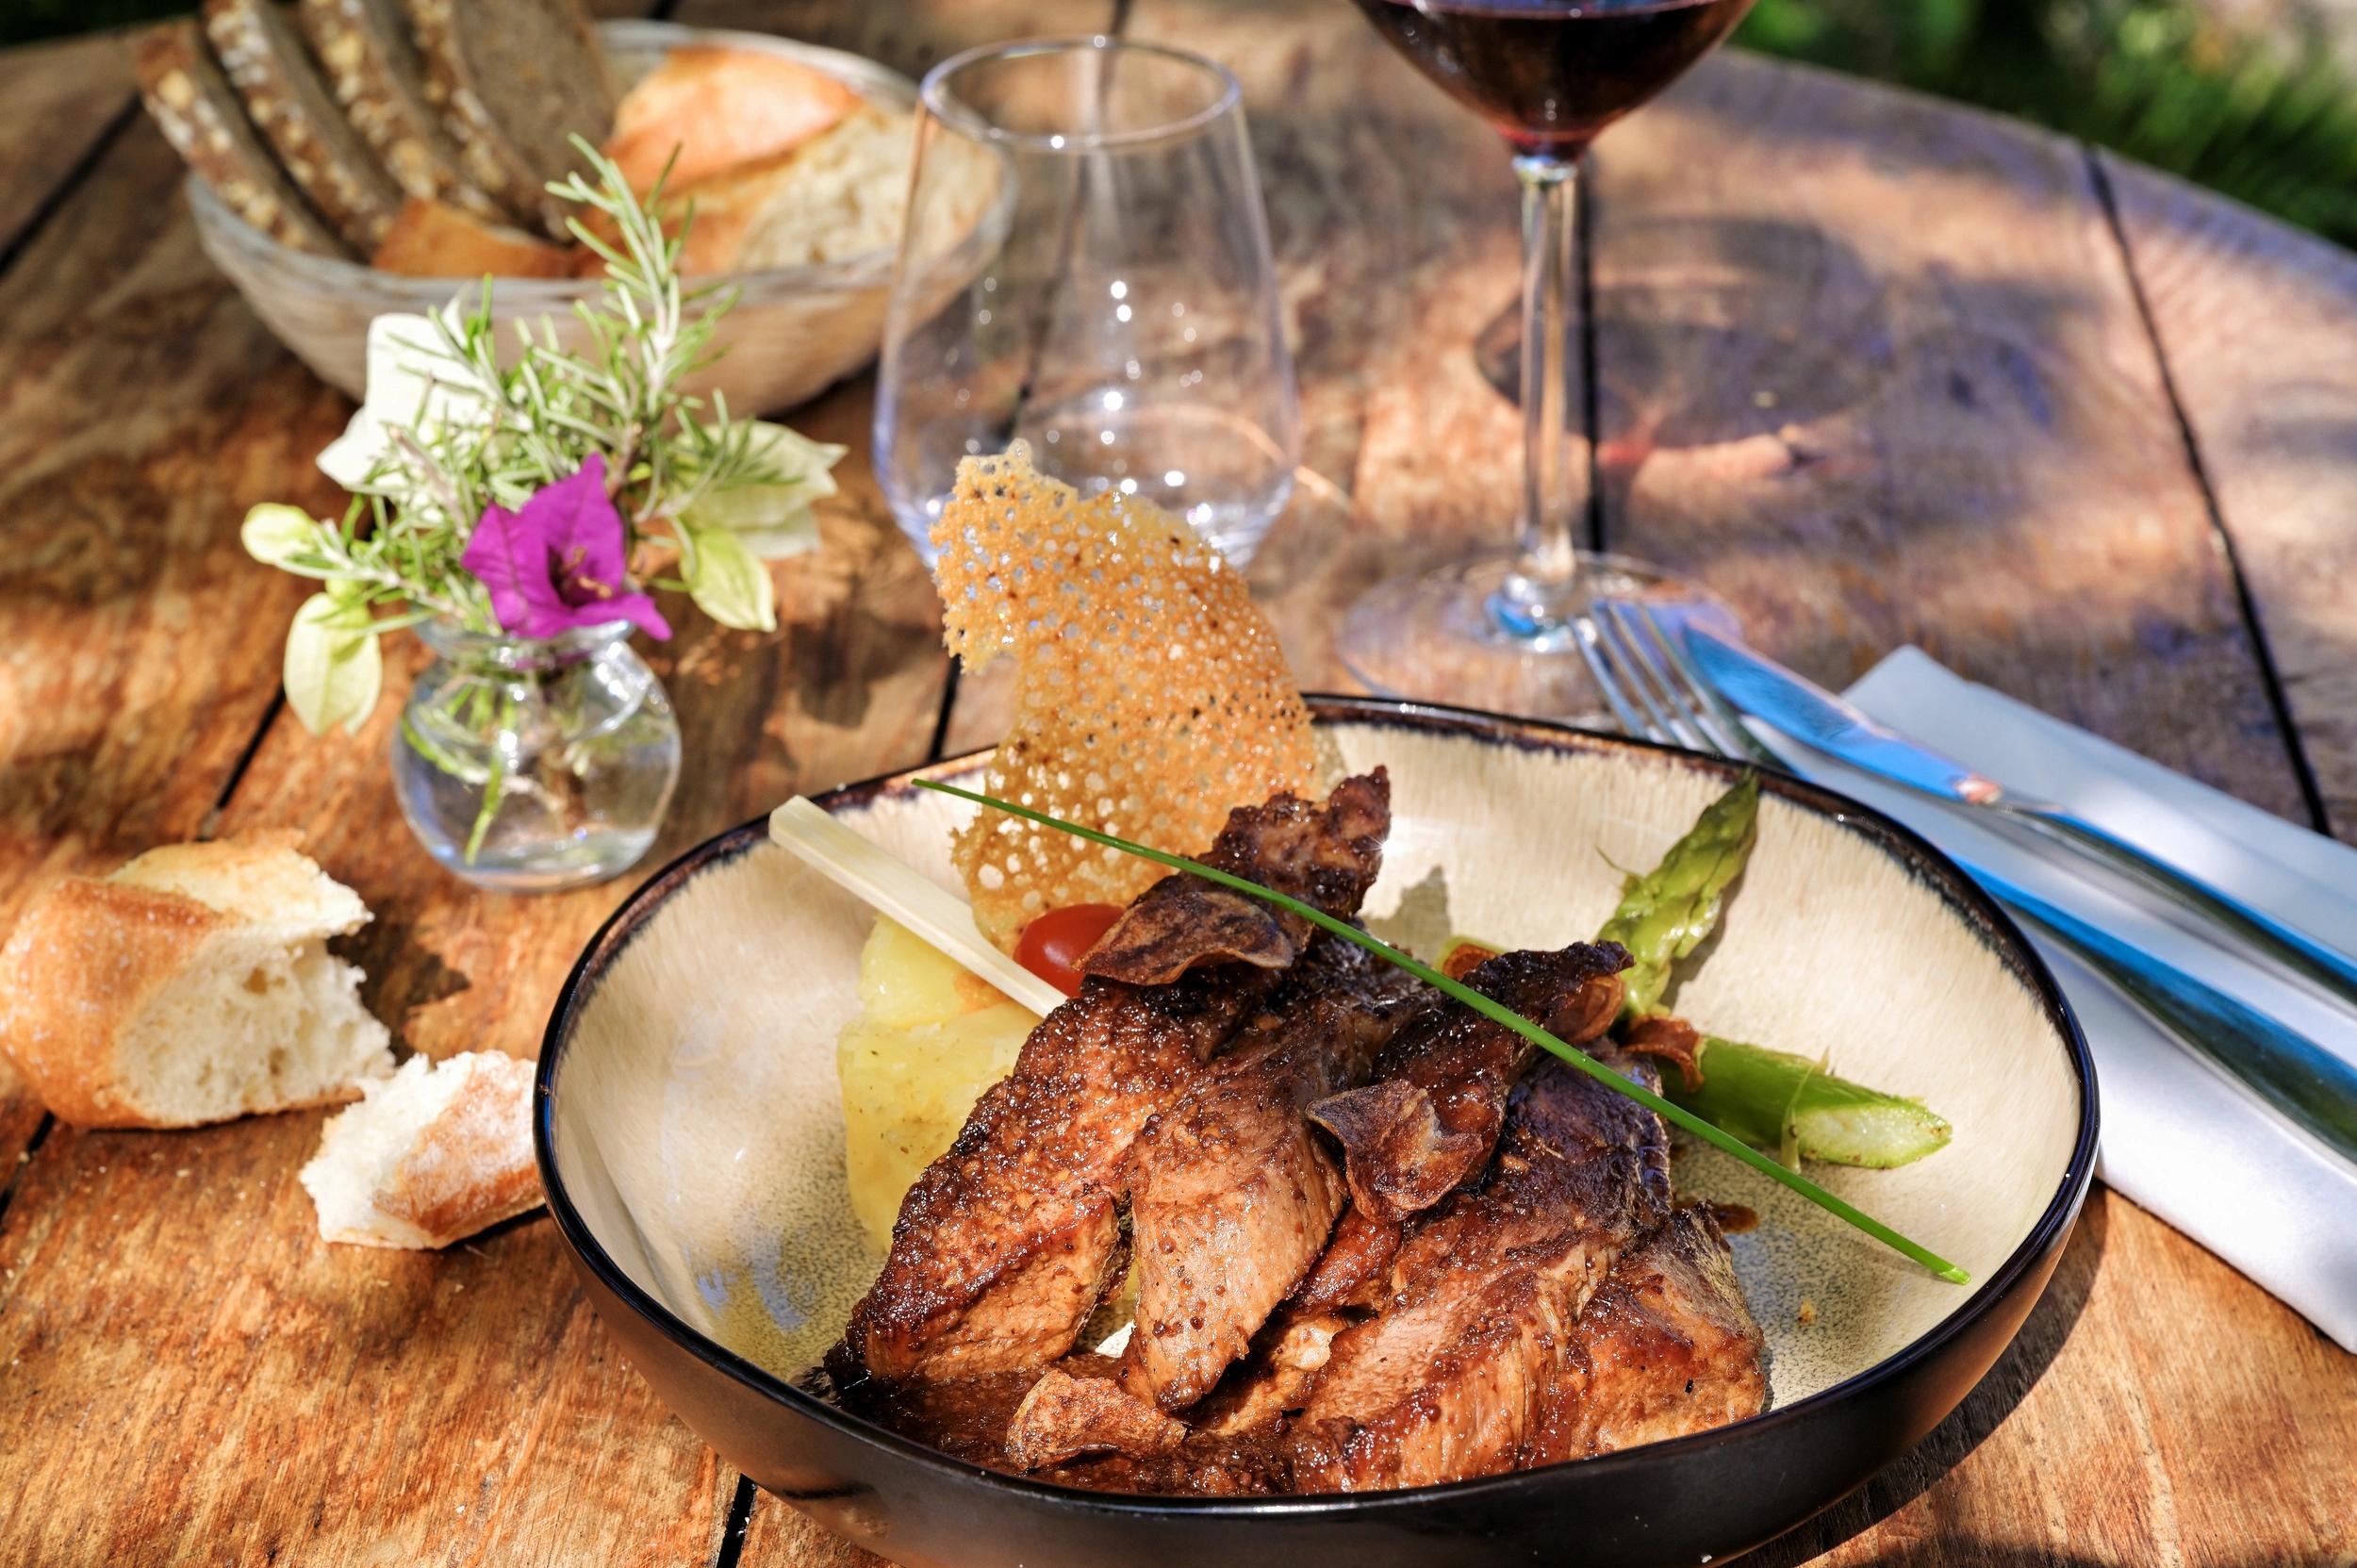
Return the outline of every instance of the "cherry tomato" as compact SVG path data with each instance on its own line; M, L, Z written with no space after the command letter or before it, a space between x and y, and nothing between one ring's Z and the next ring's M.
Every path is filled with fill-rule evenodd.
M1095 903L1070 906L1050 911L1032 920L1021 933L1014 955L1018 963L1069 996L1079 995L1082 977L1079 964L1123 913L1113 906Z

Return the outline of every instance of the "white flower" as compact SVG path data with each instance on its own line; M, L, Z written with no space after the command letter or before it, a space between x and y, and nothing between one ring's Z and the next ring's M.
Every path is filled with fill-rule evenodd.
M478 391L444 379L463 370L440 352L445 325L454 336L460 329L457 301L443 309L444 322L423 315L383 314L371 321L367 338L365 398L342 435L317 456L318 467L348 491L363 486L390 448L395 427L424 437L453 421L483 418L487 404ZM389 470L377 478L400 501L406 482L404 470Z
M774 560L811 550L818 541L813 503L837 492L830 469L847 454L844 446L815 441L780 423L750 421L750 454L756 461L783 471L788 477L780 483L736 487L697 499L678 520L684 528L701 533L726 529L752 557Z

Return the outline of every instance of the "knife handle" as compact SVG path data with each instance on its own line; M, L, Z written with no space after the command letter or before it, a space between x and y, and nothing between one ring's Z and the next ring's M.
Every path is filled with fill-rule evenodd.
M2281 966L2313 982L2349 1007L2357 1008L2357 961L2340 951L2056 805L2002 799L1990 803L2004 816L2047 838L2106 864L2174 906L2227 929Z
M2270 1105L2317 1137L2342 1158L2357 1165L2357 1068L2280 1022L1975 865L1964 868L2006 908L2043 928L2184 1045L2218 1065Z

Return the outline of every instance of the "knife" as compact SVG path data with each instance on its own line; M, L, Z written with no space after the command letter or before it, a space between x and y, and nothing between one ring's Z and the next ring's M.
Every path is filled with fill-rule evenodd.
M1959 858L1958 865L2012 913L2041 927L2179 1040L2221 1067L2350 1163L2357 1165L2357 1068L2277 1020L2184 973L1973 863Z
M1688 620L1680 629L1687 654L1711 687L1734 708L1844 762L1935 799L1989 810L2044 838L2109 867L2179 909L2232 933L2244 943L2351 1007L2357 1007L2357 960L2052 802L2022 795L1877 722L1850 702L1701 624Z

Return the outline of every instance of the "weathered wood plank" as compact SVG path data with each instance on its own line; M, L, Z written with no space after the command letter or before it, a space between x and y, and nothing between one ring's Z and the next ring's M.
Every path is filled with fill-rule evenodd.
M2305 818L2292 769L2113 232L2078 146L2019 126L1878 88L1730 56L1709 63L1653 110L1603 139L1591 181L1602 454L1610 541L1687 570L1731 600L1761 646L1836 686L1894 646L1914 641L1960 671L2270 809Z
M287 1545L300 1558L344 1561L397 1543L403 1559L506 1560L500 1543L548 1560L693 1561L712 1553L735 1481L628 1373L591 1320L546 1219L529 1218L473 1248L395 1260L322 1244L295 1172L316 1146L319 1113L299 1113L190 1134L53 1135L29 1166L0 1259L19 1274L0 1301L15 1376L44 1394L0 1410L0 1448L55 1456L29 1477L15 1543L0 1525L0 1559L51 1562L164 1560L182 1528L239 1558ZM945 670L931 587L854 458L822 520L823 551L778 567L781 632L774 639L720 632L673 604L681 635L660 662L681 717L688 761L666 834L650 864L790 794L921 760L937 714ZM321 863L368 900L378 919L346 946L371 976L364 997L407 1046L435 1055L488 1048L532 1056L564 971L630 882L538 900L486 897L435 867L399 822L384 755L416 656L404 651L378 712L358 736L310 737L286 715L271 729L223 814L220 828L304 825ZM76 1423L120 1400L140 1411L140 1464L125 1473L110 1451L71 1441ZM797 415L811 435L856 438L868 399L861 384ZM128 1334L106 1356L111 1316L149 1322L174 1343L159 1357ZM118 1532L92 1529L93 1510L118 1515ZM156 1232L126 1246L118 1222ZM229 1223L213 1210L241 1193Z
M2357 265L2349 253L2269 222L2231 202L2101 154L2134 268L2266 639L2332 831L2357 839Z
M306 458L342 424L344 404L283 354L201 254L185 221L157 222L178 205L179 161L144 122L132 125L0 278L0 932L42 876L111 867L140 849L198 834L260 723L277 685L278 635L303 594L300 584L253 568L238 545L237 524L247 504L273 494L324 507L331 497ZM41 1114L0 1063L0 1162L10 1167Z
M2098 1187L2042 1300L1989 1377L1922 1445L1842 1503L1757 1554L1759 1568L1854 1568L1900 1562L1925 1568L2076 1568L2092 1563L2345 1563L2357 1555L2357 1521L2347 1509L2348 1455L2357 1451L2357 1383L2347 1356L2198 1246L2115 1194Z
M0 1411L0 1448L47 1456L0 1522L0 1558L58 1563L170 1561L191 1541L227 1559L665 1562L707 1561L717 1550L736 1478L659 1407L592 1322L545 1219L525 1219L447 1255L393 1257L323 1246L294 1173L317 1144L318 1113L176 1135L54 1133L25 1171L0 1246L9 1386L41 1392ZM688 759L659 858L786 795L921 759L937 717L945 673L932 593L855 456L822 518L822 551L778 567L781 633L772 639L717 631L673 604L684 635L656 659L681 715ZM402 644L378 714L360 736L309 737L285 715L260 743L218 827L304 825L321 860L367 897L379 918L350 949L371 974L366 998L412 1048L534 1051L556 984L586 934L630 883L542 900L490 899L438 872L400 826L383 758L417 652ZM195 441L188 460L309 501L308 457L340 424L344 404L297 376L329 418L278 421L272 438ZM275 680L277 635L299 587L236 557L235 509L224 507L227 556L204 564L208 581L290 589L285 606L256 619L233 666L264 696ZM861 381L794 416L805 431L863 449L871 397ZM73 1435L101 1421L124 1431L137 1463ZM120 834L128 849L194 830L142 823ZM120 1224L152 1232L126 1246Z
M0 99L10 110L0 127L0 256L18 243L36 216L54 199L133 103L135 89L123 41L115 36L97 35L64 41L0 52Z
M544 1215L519 1220L443 1255L325 1246L294 1172L316 1147L319 1113L301 1113L175 1135L55 1131L30 1166L0 1246L1 1446L11 1455L11 1506L0 1511L0 1559L56 1566L207 1562L701 1562L711 1558L734 1482L713 1455L663 1411L596 1326Z

